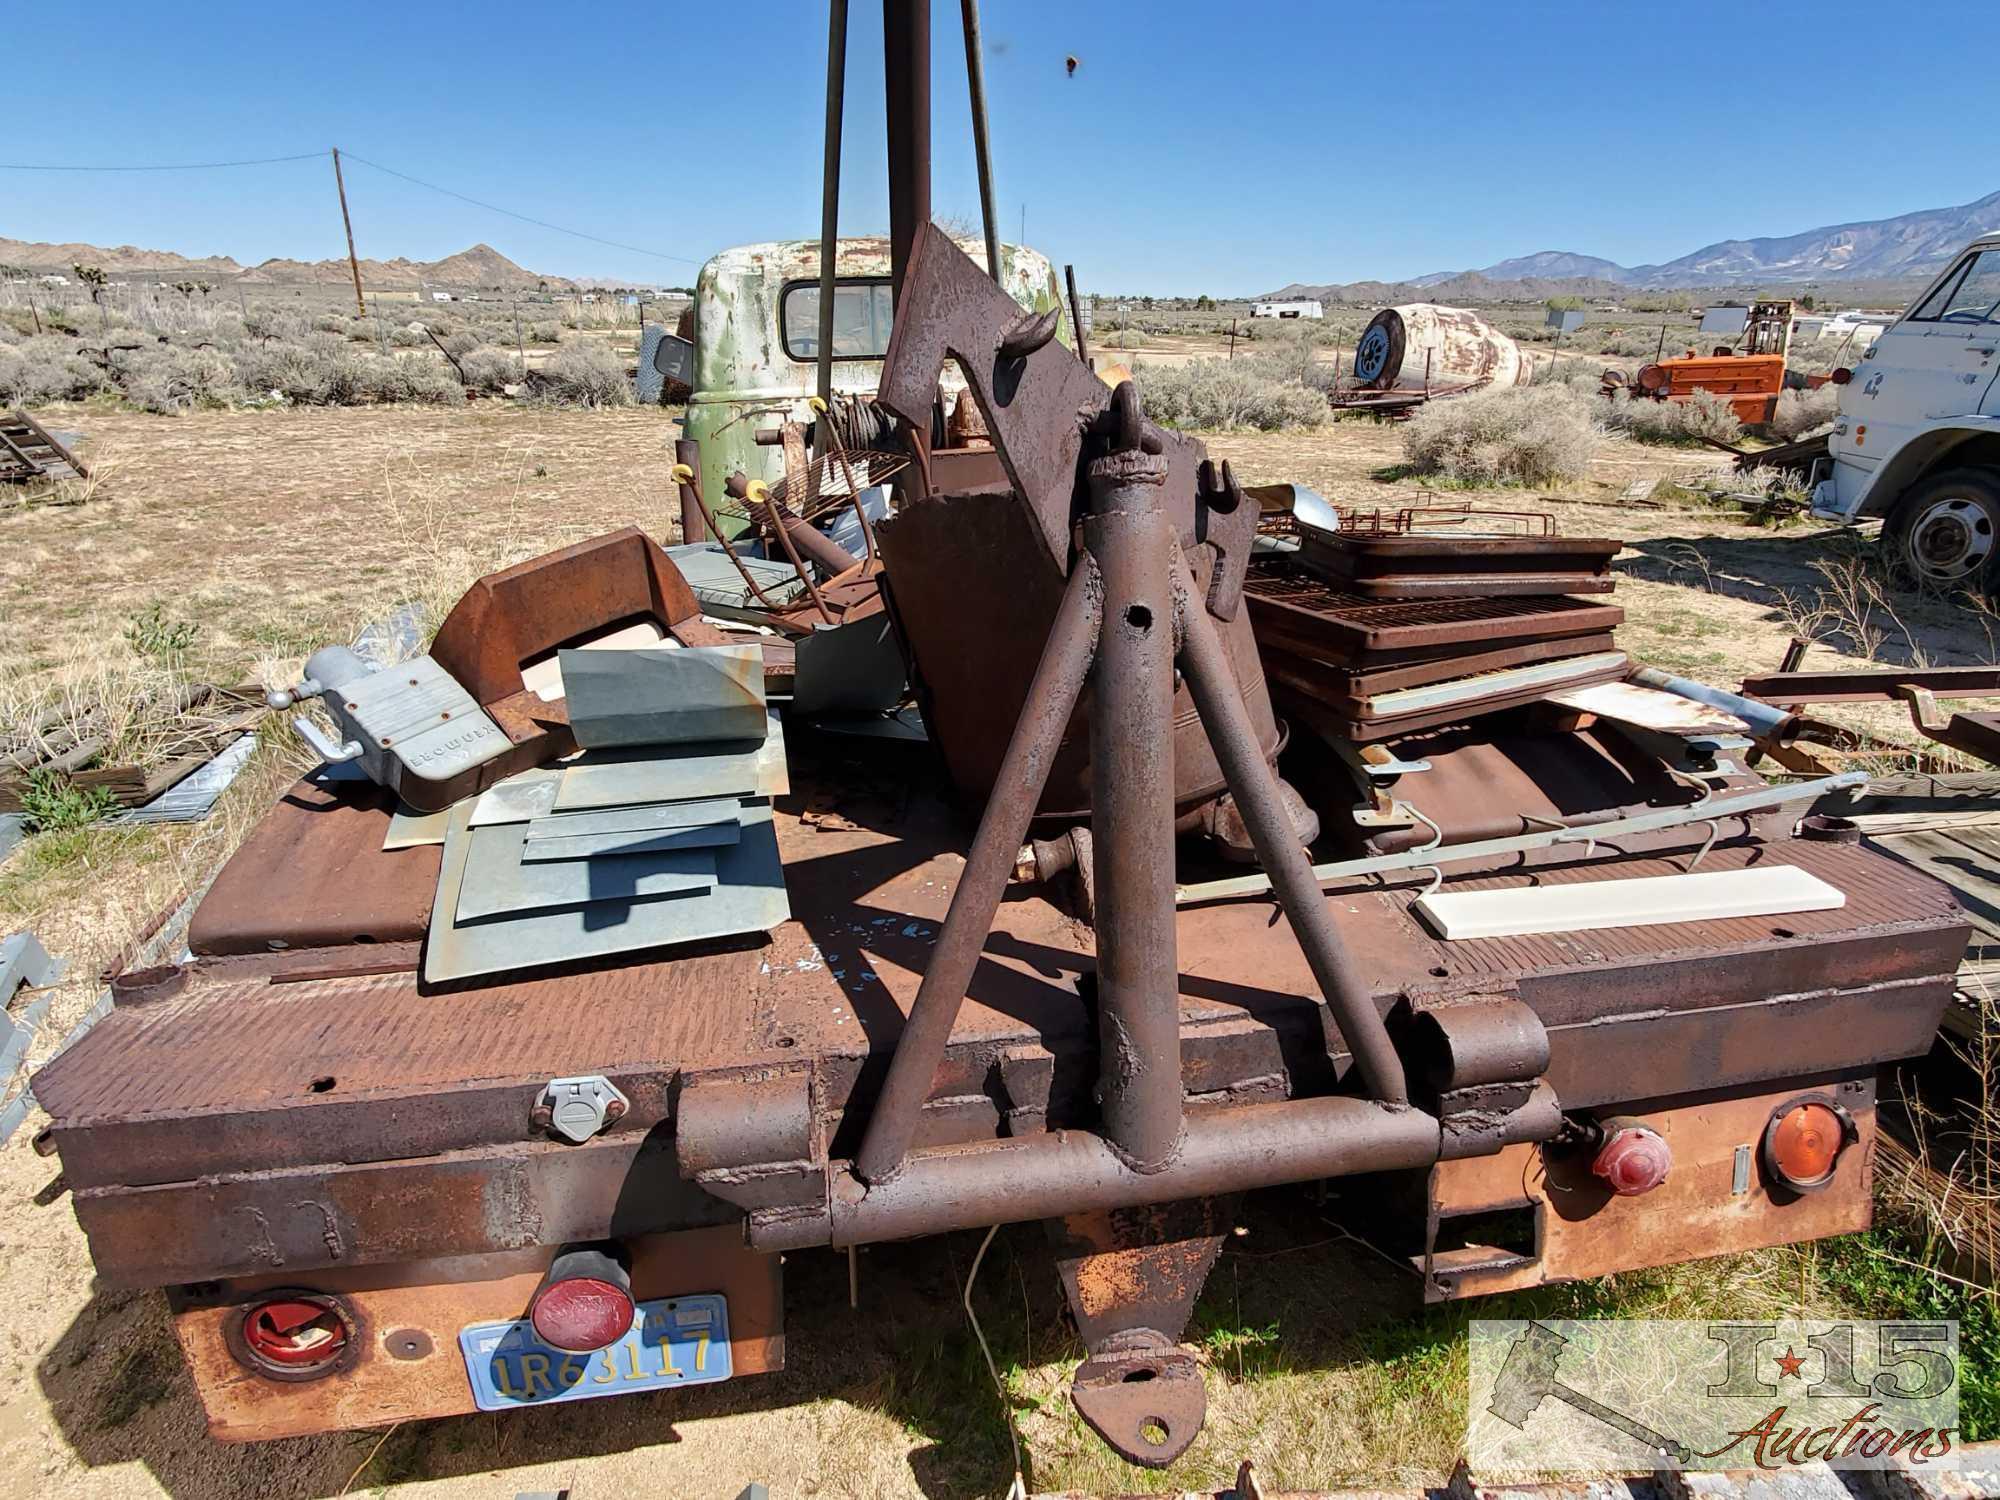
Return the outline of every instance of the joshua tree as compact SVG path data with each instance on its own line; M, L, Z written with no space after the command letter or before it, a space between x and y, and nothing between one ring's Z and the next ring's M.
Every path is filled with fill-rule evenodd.
M88 289L91 299L100 313L100 335L108 338L108 319L102 298L108 283L108 275L102 268L75 263L72 268L76 276Z

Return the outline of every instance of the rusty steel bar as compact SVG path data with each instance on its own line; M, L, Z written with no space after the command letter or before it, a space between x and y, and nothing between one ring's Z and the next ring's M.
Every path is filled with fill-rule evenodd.
M821 260L816 355L818 396L823 403L830 403L832 395L832 357L838 210L844 103L844 85L848 6L847 0L831 0L829 22L822 206Z
M893 302L900 307L903 287L917 230L931 218L931 0L884 0L884 72Z
M1102 588L1097 569L1085 554L1072 571L1026 699L1027 705L1014 731L909 1016L891 1058L889 1070L855 1161L855 1170L868 1182L885 1182L896 1174L908 1150L952 1029L1064 733L1090 671L1102 614Z
M708 535L701 508L689 481L681 481L678 486L681 527L680 540L684 543L704 540ZM701 461L700 445L697 440L683 438L675 440L674 455L677 464L686 466L692 474L698 475Z
M1079 360L1088 364L1089 356L1073 264L1065 264L1064 271L1070 309L1075 351Z
M978 0L960 0L970 99L971 121L980 194L983 230L990 275L996 284L1003 284L992 177Z
M1326 909L1324 897L1286 812L1273 775L1245 712L1226 653L1183 566L1174 572L1182 617L1181 671L1260 860L1368 1090L1378 1100L1403 1105L1408 1099L1404 1070L1366 985L1349 958Z
M912 1154L891 1182L864 1181L835 1165L828 1218L813 1214L751 1218L748 1234L753 1249L765 1250L866 1243L1098 1210L1128 1208L1336 1176L1426 1166L1439 1159L1443 1138L1439 1119L1417 1109L1342 1096L1202 1110L1187 1120L1181 1151L1165 1169L1152 1173L1135 1172L1101 1137L1084 1131L1063 1131L970 1147Z
M1140 1174L1161 1171L1178 1152L1182 1126L1182 1084L1174 905L1175 832L1173 723L1174 661L1173 571L1177 538L1160 500L1168 468L1165 459L1133 448L1093 459L1086 470L1092 507L1082 526L1085 545L1100 570L1107 608L1098 639L1090 723L1094 888L1100 1097L1105 1137L1121 1160Z

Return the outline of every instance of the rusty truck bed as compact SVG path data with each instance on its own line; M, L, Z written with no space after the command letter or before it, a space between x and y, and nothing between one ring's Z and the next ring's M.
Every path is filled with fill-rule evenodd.
M143 1285L487 1251L724 1222L740 1212L678 1177L671 1140L677 1092L692 1079L803 1074L833 1155L850 1152L955 887L969 830L938 793L921 747L862 761L794 734L794 795L777 803L777 823L794 917L766 941L539 974L508 983L426 989L414 973L437 866L437 850L380 851L388 810L365 783L295 788L224 872L196 919L192 965L124 978L113 1014L36 1077L100 1272L110 1285ZM1334 888L1328 903L1385 1016L1409 995L1519 992L1551 1030L1549 1080L1569 1107L1829 1072L1923 1052L1946 999L1967 923L1945 886L1859 847L1791 841L1717 846L1702 868L1795 863L1846 892L1843 910L1452 944L1436 940L1408 910L1424 881ZM1087 1119L1096 1045L1088 931L1041 894L1022 893L1002 905L928 1107L920 1144L970 1141ZM1192 1104L1327 1092L1346 1064L1298 947L1272 903L1256 899L1181 910L1177 919L1186 1082ZM633 1101L629 1115L586 1146L550 1142L529 1127L531 1101L552 1076L606 1073ZM1642 857L1455 880L1452 889L1671 874L1687 859Z

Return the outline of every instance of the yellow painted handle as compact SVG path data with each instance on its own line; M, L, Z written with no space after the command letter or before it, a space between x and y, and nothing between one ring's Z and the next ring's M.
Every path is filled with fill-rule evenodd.
M677 483L691 483L694 477L694 472L691 466L683 463L676 463L672 469L672 478Z
M746 487L746 498L751 501L760 503L768 500L769 490L766 482L759 480L751 480Z

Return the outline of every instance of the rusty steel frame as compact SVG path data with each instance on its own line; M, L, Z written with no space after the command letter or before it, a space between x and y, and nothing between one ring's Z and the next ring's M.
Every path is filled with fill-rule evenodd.
M1095 887L1104 1047L1100 1070L1110 1148L1140 1174L1162 1172L1175 1160L1180 1111L1172 873L1173 771L1160 752L1170 743L1172 667L1178 665L1257 852L1274 882L1293 931L1371 1095L1395 1108L1407 1105L1407 1084L1387 1031L1334 928L1249 719L1205 600L1196 597L1163 495L1171 472L1128 384L1119 387L1106 418L1112 450L1089 463L1090 510L1060 610L943 928L852 1171L859 1182L886 1186L901 1173L950 1033L1040 796L1055 745L1088 676L1094 680L1092 746L1102 752L1091 823L1100 850Z

